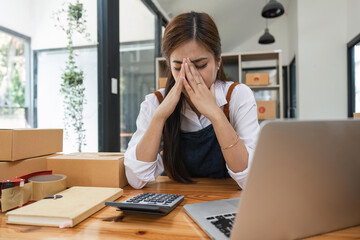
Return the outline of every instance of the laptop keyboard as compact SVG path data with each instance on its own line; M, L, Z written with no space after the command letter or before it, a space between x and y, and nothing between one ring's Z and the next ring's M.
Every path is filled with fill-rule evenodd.
M231 232L233 225L235 219L236 213L228 213L230 214L226 214L213 216L210 216L205 218L209 221L223 233L226 235L224 236L230 237Z

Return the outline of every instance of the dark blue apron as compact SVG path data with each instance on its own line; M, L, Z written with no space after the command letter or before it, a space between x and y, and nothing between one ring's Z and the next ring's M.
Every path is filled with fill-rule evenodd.
M191 177L225 178L230 177L226 167L226 163L224 158L214 130L211 124L207 127L195 132L187 132L181 131L181 139L180 143L182 159ZM230 86L226 97L227 103L224 107L224 113L229 120L229 104L232 92L235 86L240 83L234 83ZM160 104L163 100L163 95L158 91L153 92L156 96ZM165 171L161 174L165 176Z
M200 177L221 178L225 178L230 177L228 173L223 155L214 130L211 124L205 128L195 132L181 132L181 139L180 143L181 147L181 156L184 163L191 177Z

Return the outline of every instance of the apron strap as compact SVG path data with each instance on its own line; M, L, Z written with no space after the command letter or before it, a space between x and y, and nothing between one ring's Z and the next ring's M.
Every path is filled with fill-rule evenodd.
M155 94L158 100L159 104L161 104L164 98L163 98L162 94L158 91L154 91L153 93Z
M229 87L226 97L227 103L224 107L224 110L223 110L226 117L229 119L229 104L233 90L234 89L236 85L240 84L239 82L235 82Z

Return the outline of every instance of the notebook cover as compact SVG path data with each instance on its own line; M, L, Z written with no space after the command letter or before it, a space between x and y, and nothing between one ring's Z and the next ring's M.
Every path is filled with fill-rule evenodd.
M67 227L73 227L105 206L105 201L113 201L122 196L123 190L119 188L86 187L72 187L57 194L64 197L55 200L53 199L43 199L34 203L9 212L7 213L8 219L7 223L10 224L35 225L42 226L54 226L58 227L66 223ZM53 219L55 223L59 218L62 222L61 224L57 223L58 224L51 223ZM25 220L14 220L14 218L20 218Z

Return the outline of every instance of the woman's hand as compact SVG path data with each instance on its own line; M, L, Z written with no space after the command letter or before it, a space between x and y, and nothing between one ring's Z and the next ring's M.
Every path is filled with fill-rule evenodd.
M183 63L185 69L186 77L187 81L183 81L184 86L187 93L192 103L199 112L211 121L213 117L221 111L216 102L215 93L214 82L211 86L209 90L202 77L192 62L187 58L185 64Z
M157 109L154 114L154 117L156 117L164 121L172 114L176 106L179 101L183 87L183 82L185 82L185 76L184 61L182 62L180 72L174 86L172 88L163 101Z

